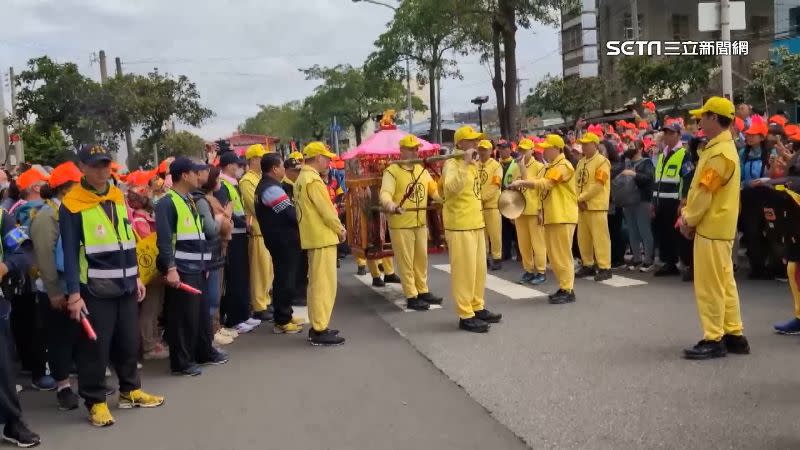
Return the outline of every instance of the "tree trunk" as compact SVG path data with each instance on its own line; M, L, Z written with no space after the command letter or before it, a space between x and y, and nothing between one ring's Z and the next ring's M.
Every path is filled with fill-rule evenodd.
M362 123L352 123L354 130L355 135L356 143L357 146L361 144L362 140L363 127L365 122L360 122Z
M438 113L437 102L436 79L436 63L432 63L428 70L428 75L430 99L430 110L431 114L430 127L430 140L434 143L438 143Z
M501 20L504 55L505 59L505 73L506 77L505 88L505 102L507 113L508 128L509 138L516 139L518 132L518 107L516 99L516 89L518 88L516 54L516 40L515 36L517 28L516 23L516 16L514 4L513 0L499 0L499 16Z
M508 131L508 121L507 112L505 108L504 93L504 87L502 73L502 57L500 48L501 30L501 25L495 15L492 25L493 33L492 37L494 72L494 76L492 83L495 92L496 98L498 116L501 134L501 137L508 139L510 137Z

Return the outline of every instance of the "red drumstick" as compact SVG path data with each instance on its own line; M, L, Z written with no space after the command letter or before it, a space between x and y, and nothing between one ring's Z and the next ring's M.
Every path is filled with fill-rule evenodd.
M179 283L178 288L186 292L197 295L202 294L202 291L182 282Z
M88 313L84 311L81 311L81 323L85 332L90 340L95 341L97 340L97 335L88 319Z

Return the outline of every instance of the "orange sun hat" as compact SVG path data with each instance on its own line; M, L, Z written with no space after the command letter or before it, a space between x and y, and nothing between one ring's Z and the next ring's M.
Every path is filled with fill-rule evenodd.
M51 188L56 188L68 182L80 182L83 174L73 162L69 161L58 166L51 172L48 183Z
M40 182L47 182L49 178L47 174L36 168L31 168L21 174L17 179L16 183L17 187L21 190L25 190Z

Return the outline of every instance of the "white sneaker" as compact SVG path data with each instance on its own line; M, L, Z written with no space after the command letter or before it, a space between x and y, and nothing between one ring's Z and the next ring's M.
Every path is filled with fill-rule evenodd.
M220 330L220 332L218 332L214 335L214 339L213 341L215 346L219 346L228 345L232 343L233 342L233 338L224 334L223 335Z
M258 327L262 322L261 320L253 318L249 318L248 320L243 323L245 323L250 326L253 327Z
M235 330L231 328L221 328L218 332L218 333L230 338L234 339L238 337L239 333Z
M232 328L239 334L245 334L250 332L254 330L255 327L249 325L245 322L238 324Z

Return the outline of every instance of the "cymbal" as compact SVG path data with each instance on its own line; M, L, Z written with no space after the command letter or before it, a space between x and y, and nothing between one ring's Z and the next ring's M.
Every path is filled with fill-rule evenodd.
M498 204L501 215L509 219L515 219L519 217L525 209L526 203L524 196L521 192L513 189L508 189L501 193Z

